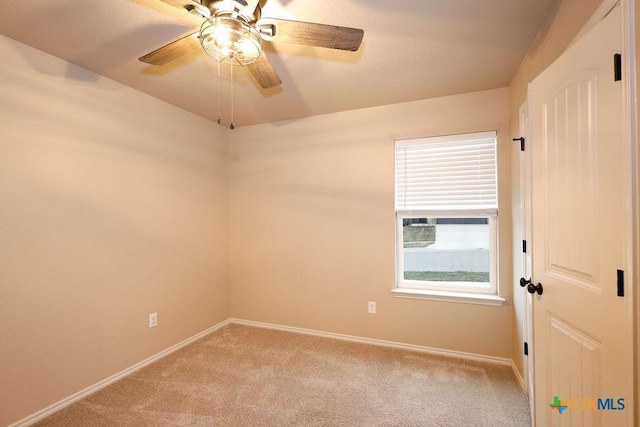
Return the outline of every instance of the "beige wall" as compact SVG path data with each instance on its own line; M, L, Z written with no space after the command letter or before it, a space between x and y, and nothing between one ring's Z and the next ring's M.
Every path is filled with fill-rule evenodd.
M533 43L512 80L509 87L509 102L510 124L511 133L514 137L519 135L518 111L520 106L526 100L528 84L555 60L567 48L603 1L604 0L558 0L545 22L537 38ZM524 361L522 349L524 338L523 322L522 315L525 298L524 293L517 284L521 271L516 264L514 271L513 285L514 289L514 323L512 343L513 347L513 359L518 369L522 374ZM513 214L514 218L514 251L522 237L520 232L519 187L519 148L515 143L511 149L512 197L514 204ZM518 262L516 254L514 258Z
M124 369L228 318L227 131L191 114L65 62L0 36L0 287L0 426L12 423ZM147 328L148 313L159 312L159 327Z
M495 90L347 112L279 123L240 128L230 134L230 260L231 316L238 318L507 358L511 358L511 260L508 107L508 89ZM501 307L394 298L391 293L394 283L394 140L398 139L497 129L499 138L500 230L500 293L510 301ZM367 301L376 301L378 314L367 314Z

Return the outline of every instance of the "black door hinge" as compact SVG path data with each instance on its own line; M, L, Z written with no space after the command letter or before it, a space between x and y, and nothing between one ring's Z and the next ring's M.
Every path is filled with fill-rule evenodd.
M528 343L526 342L524 342L524 355L527 356L528 356Z
M513 138L512 141L517 142L515 141L520 141L520 147L521 151L525 151L525 139L524 137L520 137L518 138Z
M621 54L617 53L618 54L614 54L614 81L621 81L622 79L622 69L621 58Z
M524 240L522 242L522 252L525 253L527 252L527 242L528 241Z
M617 296L622 297L624 297L624 271L622 270L617 270Z

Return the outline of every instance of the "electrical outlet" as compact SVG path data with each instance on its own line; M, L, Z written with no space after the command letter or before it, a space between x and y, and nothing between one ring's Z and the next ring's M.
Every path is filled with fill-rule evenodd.
M150 314L149 315L149 328L153 328L153 327L157 326L157 313L152 313Z
M376 312L376 302L372 301L369 301L368 304L368 313L371 314L375 314Z

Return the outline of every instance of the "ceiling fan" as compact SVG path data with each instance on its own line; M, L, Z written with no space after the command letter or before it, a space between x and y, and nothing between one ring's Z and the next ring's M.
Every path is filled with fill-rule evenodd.
M286 42L296 44L352 51L356 51L360 46L364 33L362 29L272 18L261 18L262 7L267 0L161 0L164 2L186 10L203 18L200 30L181 38L139 58L142 62L154 65L163 65L188 53L201 49L218 61L231 64L246 66L260 85L264 88L276 87L282 83L280 78L262 50L262 41Z

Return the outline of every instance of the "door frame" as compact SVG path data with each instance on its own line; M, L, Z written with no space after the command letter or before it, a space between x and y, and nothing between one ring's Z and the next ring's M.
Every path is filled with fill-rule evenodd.
M531 253L532 249L531 218L531 187L532 183L531 168L531 146L526 147L526 141L531 141L531 136L529 115L531 110L531 83L527 89L527 97L519 109L519 136L525 138L525 149L519 152L520 229L523 240L527 242L526 251L521 251L520 260L522 277L531 279L532 275ZM524 298L522 305L523 315L522 335L528 346L528 352L523 361L523 381L529 400L532 425L535 426L535 403L533 349L534 345L533 324L532 295L523 289L519 289L515 292L523 292Z
M633 392L632 413L630 417L630 425L640 425L640 290L638 282L640 269L640 250L638 246L640 239L640 225L639 202L640 198L638 165L640 161L638 150L638 106L636 101L638 94L637 56L636 31L640 31L635 25L640 22L640 15L636 16L640 11L635 11L636 5L635 0L621 0L623 16L623 56L629 59L623 62L623 75L628 76L623 81L623 113L624 133L628 154L631 158L631 172L629 194L630 198L629 227L628 231L632 237L632 246L628 254L629 278L627 309L631 312L631 325L628 338L632 341L631 367L630 386Z
M629 425L640 425L640 289L638 284L640 268L640 217L638 204L640 197L638 165L640 161L640 155L638 151L638 107L636 99L638 89L636 31L640 31L636 26L635 0L603 0L602 4L575 39L576 40L606 16L615 5L620 4L622 11L622 60L623 86L622 94L623 100L622 110L623 134L625 153L631 159L626 190L628 211L625 223L627 235L632 237L625 254L626 309L630 314L627 329L627 339L632 343L627 358L627 370L632 373L629 377L627 387L631 394L632 401L628 417Z
M640 418L639 407L639 398L640 372L639 368L640 346L640 327L638 323L640 306L638 287L638 274L640 267L639 250L638 246L640 221L638 203L639 199L638 176L638 136L637 131L638 107L636 103L637 87L635 19L635 0L620 0L623 18L622 51L623 59L622 63L623 81L623 109L622 113L625 154L630 157L630 167L626 190L628 209L626 224L628 236L631 236L631 243L626 252L626 267L628 271L628 284L625 290L628 294L626 298L626 308L630 314L627 336L631 343L627 366L630 373L627 386L631 393L632 402L628 417L629 425L639 425ZM619 1L605 0L603 6L609 3L615 5Z

